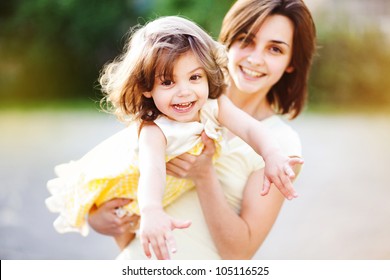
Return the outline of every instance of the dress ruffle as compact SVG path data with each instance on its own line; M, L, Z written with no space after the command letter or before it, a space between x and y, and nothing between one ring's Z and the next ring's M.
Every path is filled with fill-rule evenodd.
M94 204L99 205L113 198L131 198L135 200L124 207L128 212L139 214L137 199L137 192L139 172L138 167L138 124L134 124L112 136L97 146L79 160L59 165L55 167L56 178L48 181L47 186L51 196L45 200L48 210L60 214L53 224L55 228L59 233L72 232L78 232L84 236L88 234L88 229L86 217ZM200 113L201 122L179 123L164 117L158 118L155 122L162 130L167 140L166 161L186 152L198 155L202 152L203 146L200 136L203 130L211 138L215 140L217 155L221 148L224 130L220 126L217 120L218 112L217 100L209 100ZM168 205L183 193L193 187L192 180L180 179L167 175L166 187L163 199L163 206Z

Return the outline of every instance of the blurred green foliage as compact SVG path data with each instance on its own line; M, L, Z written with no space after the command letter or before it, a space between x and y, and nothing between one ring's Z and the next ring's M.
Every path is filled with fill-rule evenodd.
M120 48L122 38L129 26L134 25L137 21L137 17L144 12L144 7L132 1L115 0L105 1L91 0L87 1L65 0L19 0L17 1L2 1L0 9L0 54L2 58L0 64L0 86L1 98L6 101L12 101L22 103L34 101L45 101L55 99L85 98L90 97L95 98L98 91L94 90L99 71L103 64L108 60L113 58Z
M97 79L103 64L112 59L120 52L124 42L124 35L131 26L164 15L181 15L193 20L217 38L223 17L235 0L115 0L105 1L91 0L87 1L65 0L13 0L15 1L0 1L0 95L3 107L10 103L17 104L35 103L59 100L68 103L75 99L86 100L91 99L100 100L100 93L97 87ZM389 35L385 36L374 28L364 32L352 33L342 26L321 28L328 23L317 21L319 50L313 68L310 80L310 104L325 104L336 106L390 104L390 79L386 77L390 71Z
M314 62L311 74L310 83L310 103L332 106L338 108L374 107L378 106L387 108L390 104L390 81L389 77L390 69L390 49L388 48L390 41L390 34L386 35L382 33L375 27L357 32L348 32L348 28L336 25L323 32L319 32L318 45L319 45L318 54Z

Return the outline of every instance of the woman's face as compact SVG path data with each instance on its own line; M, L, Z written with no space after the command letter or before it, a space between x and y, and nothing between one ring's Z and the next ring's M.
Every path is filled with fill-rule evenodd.
M238 36L236 40L231 46L228 53L229 60L228 67L231 79L234 84L232 86L242 93L251 94L260 93L267 93L271 88L282 76L284 72L292 72L294 69L290 65L292 54L292 49L294 26L290 19L284 16L278 15L272 15L266 19L256 34L250 34L246 40L245 38L247 34L242 34Z

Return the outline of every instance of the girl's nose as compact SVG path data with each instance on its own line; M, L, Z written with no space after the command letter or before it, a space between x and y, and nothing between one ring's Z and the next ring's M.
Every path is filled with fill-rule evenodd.
M191 95L193 92L193 90L187 85L183 85L185 86L180 87L177 93L178 96L183 97Z

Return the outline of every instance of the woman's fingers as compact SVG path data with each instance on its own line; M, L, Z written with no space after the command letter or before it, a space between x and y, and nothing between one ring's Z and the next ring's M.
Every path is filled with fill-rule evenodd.
M196 156L186 153L185 153L171 160L166 164L167 174L180 178L186 178L193 164L196 160Z
M204 148L202 154L208 156L213 156L215 152L215 145L213 140L207 136L205 132L202 132L201 137L202 141L204 144Z
M132 201L132 199L120 198L114 198L104 203L99 207L102 207L108 209L113 209L117 208L122 207L128 204Z

